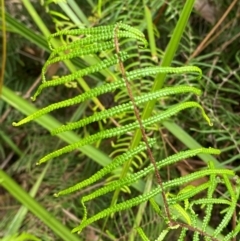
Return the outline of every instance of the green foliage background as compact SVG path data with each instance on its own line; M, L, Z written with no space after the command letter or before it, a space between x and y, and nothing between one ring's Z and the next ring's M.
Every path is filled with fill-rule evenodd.
M236 4L233 10L229 13L217 32L218 36L206 45L205 49L193 59L191 55L204 38L214 26L203 20L202 16L194 12L191 17L173 62L173 66L195 65L201 67L204 75L200 83L189 75L166 79L166 86L185 84L201 88L204 92L203 97L200 101L214 123L214 127L209 127L202 119L196 110L190 109L176 116L174 120L198 142L205 146L213 146L222 150L222 154L218 159L217 164L233 169L236 173L239 169L239 99L240 87L239 69L240 61L238 48L239 4ZM89 153L91 149L86 149L81 153L71 153L63 158L49 164L48 168L41 167L35 168L36 160L64 144L59 138L54 137L50 138L46 127L50 127L46 121L44 129L34 122L20 128L12 128L11 123L22 118L22 114L10 106L19 103L17 97L12 103L5 98L0 104L2 121L1 126L1 158L5 165L1 167L30 193L31 188L35 187L36 199L68 227L73 228L79 223L78 217L82 216L83 211L79 203L79 199L84 193L58 199L51 198L53 193L66 187L66 182L71 185L90 176L99 170L100 166L83 153ZM145 19L145 11L142 1L88 1L83 5L81 1L69 1L67 4L61 1L57 4L52 3L44 7L35 2L34 7L49 30L40 28L36 18L30 18L31 10L26 0L15 6L6 5L8 13L6 17L9 31L7 57L7 65L5 73L5 85L16 93L24 96L40 74L41 68L50 53L43 37L55 31L55 24L59 30L70 24L47 10L54 10L70 17L71 22L70 27L80 24L88 26L111 24L121 20L131 25L136 26L147 35L147 23ZM136 60L131 67L144 67L155 64L156 59L160 62L164 51L178 19L183 6L181 1L171 0L167 5L167 9L162 10L165 1L145 1L151 11L154 27L156 49L140 50L135 46L125 44L134 53L138 53ZM106 236L101 229L102 224L98 223L84 234L84 239L91 235L107 240L113 235L127 239L138 210L134 209L130 211L116 215L108 228L110 233ZM170 131L162 128L152 130L159 143L154 151L159 159L163 158L177 151L185 150L186 140L174 137ZM15 232L21 233L25 231L32 233L44 240L57 240L54 234L44 224L40 225L34 216L29 213L18 225L14 224ZM79 88L71 88L67 92L63 87L44 91L35 104L39 108L72 96L87 89L82 81ZM54 112L53 116L62 122L74 121L84 116L90 115L99 105L98 101L86 103L80 106ZM2 237L12 233L9 228L19 207L18 203L3 191L2 206L10 209L4 208L2 212L4 218L0 228ZM142 212L141 224L150 240L156 238L163 228L154 210L149 207L149 212ZM130 142L127 136L122 139L115 140L115 147L110 151L111 140L98 142L95 146L107 154L115 155L126 151L126 143ZM109 72L103 72L86 78L86 83L91 87L98 85L113 78ZM107 107L125 101L127 93L119 92L114 98L110 95L102 96L101 102ZM89 216L107 207L107 203L111 203L111 195L89 204L90 210ZM96 125L77 133L79 137L85 137L97 130L112 127L111 121L104 124L100 122ZM177 97L163 100L156 109L168 108L171 104L191 98L187 96L181 98ZM136 83L134 91L148 91L152 83L152 79L146 79L144 84ZM74 59L74 68L80 68L94 62L93 58L83 59ZM176 168L163 172L166 178L174 179L180 175ZM146 156L142 155L136 160L133 169L144 167L146 163ZM230 0L218 4L220 16L230 4ZM60 75L69 72L63 65L59 65L55 74ZM127 118L120 118L115 121L122 124L121 119L127 122L131 121L131 116ZM192 169L201 168L201 164L195 160ZM119 173L109 176L109 181L113 180L118 177ZM119 197L122 201L129 196L126 192ZM138 191L132 190L131 196L138 195ZM62 140L70 137L62 135ZM169 239L174 238L174 234L170 234ZM74 8L75 3L81 8ZM44 179L40 185L37 181ZM221 220L220 214L216 219ZM149 177L146 181L151 182Z

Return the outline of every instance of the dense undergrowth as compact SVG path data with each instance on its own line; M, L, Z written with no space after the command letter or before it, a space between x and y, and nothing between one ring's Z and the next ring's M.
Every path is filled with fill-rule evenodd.
M191 56L210 32L219 22L221 17L233 1L217 2L216 18L214 24L206 21L202 13L193 12L185 31L180 45L174 58L173 66L195 65L201 68L203 73L203 78L199 81L189 75L168 77L165 86L170 86L183 84L197 87L203 90L203 96L198 99L213 122L213 126L209 127L199 114L198 110L190 109L172 118L178 124L199 143L203 146L212 146L223 151L218 158L219 164L239 173L240 150L239 146L240 128L239 104L240 100L240 64L239 39L239 14L240 6L237 2L206 43L194 57ZM36 167L34 163L46 154L65 145L59 138L49 136L49 132L44 128L33 122L20 128L13 128L11 124L14 120L19 120L24 116L9 104L1 100L0 105L1 120L0 147L1 168L17 181L28 192L35 185L45 166ZM65 196L60 199L53 198L52 194L69 186L87 178L100 169L99 165L81 152L73 152L51 163L41 184L36 186L37 190L36 200L40 202L44 207L68 227L72 228L78 225L83 213L79 198L91 192L91 188L71 196ZM48 5L49 9L60 12L73 18L69 21L65 20L51 12L46 12L46 8L36 2L34 6L51 32L55 32L55 26L60 29L82 22L85 26L113 24L117 21L124 21L131 25L140 27L149 40L142 1L132 1L127 1L88 1L82 6L81 1L75 1L82 10L82 14L78 11L75 18L66 10L68 5L73 9L73 5L53 4ZM42 66L49 55L47 48L27 39L7 22L9 27L7 51L7 63L4 84L19 95L24 96L28 101L32 93L31 85L39 80ZM135 59L135 67L146 67L160 62L182 8L182 1L173 1L166 5L163 1L152 1L146 2L151 10L155 29L156 53L153 46L149 52L131 45L133 53L137 53ZM102 231L103 222L98 222L88 228L82 236L84 240L96 240L100 238L104 240L128 240L130 231L136 220L139 211L136 207L130 210L116 214L107 225L106 232ZM150 135L156 138L158 143L154 150L157 159L161 159L179 151L186 150L187 143L182 140L165 128L156 127L149 130ZM3 218L0 224L0 235L4 236L12 232L9 227L20 206L8 193L1 189L1 207L0 214ZM52 231L39 221L29 212L15 231L19 233L26 232L31 233L43 240L59 240ZM97 102L87 102L82 105L59 110L53 113L54 117L64 123L77 120L90 115L100 108ZM66 89L59 87L44 90L35 103L38 108L43 107L53 102L57 102L84 92L84 86ZM196 157L171 167L161 170L161 174L165 180L170 180L199 170L207 165L200 158ZM141 212L141 226L149 239L154 240L164 228L160 218L156 214L154 209L148 205L147 212ZM22 2L11 5L6 4L6 8L12 19L17 20L31 31L39 33L35 20L30 17ZM114 138L96 142L95 146L112 157L125 152L131 135L124 138ZM85 137L98 131L113 127L115 123L124 124L121 119L131 122L131 118L121 118L92 124L87 128L76 131L80 137ZM100 97L101 103L107 108L123 103L128 96L126 92L122 91L104 95ZM108 206L112 199L112 194L88 203L89 216L99 212ZM88 76L85 80L91 88L106 81L111 82L112 75L103 72ZM183 97L165 98L156 107L155 113L166 108L174 103L190 99L191 94ZM60 76L68 73L68 69L62 64L56 64L47 71L48 76L56 75ZM133 92L137 94L148 90L151 85L152 79L146 79L144 83L136 83ZM135 160L132 170L136 171L146 166L148 162L147 155L143 155ZM85 66L91 59L77 59L74 63L79 68ZM119 202L129 198L128 189L119 196ZM120 175L120 171L109 176L108 182L115 180ZM218 223L221 219L221 214L212 217L211 223ZM169 233L167 240L175 239L178 231ZM220 186L217 191L221 197L227 190ZM154 179L152 176L145 179L151 186ZM226 232L231 230L234 226L234 221L228 225ZM137 190L131 189L131 197L139 194ZM199 185L205 182L200 179L194 185ZM199 207L199 217L204 215ZM71 41L76 39L66 39Z

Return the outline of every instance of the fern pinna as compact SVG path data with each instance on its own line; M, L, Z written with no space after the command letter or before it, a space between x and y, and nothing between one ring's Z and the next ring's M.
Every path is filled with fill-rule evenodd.
M235 175L233 171L222 168L216 168L210 162L208 168L168 181L162 180L158 171L162 168L202 153L219 154L219 150L212 148L202 148L180 152L164 159L155 161L151 151L157 140L146 136L145 129L170 117L187 108L197 107L210 126L212 124L201 105L194 101L188 101L176 104L163 111L143 120L141 119L139 108L149 101L159 99L163 97L186 93L201 94L201 90L190 86L181 86L164 88L154 92L150 92L137 96L133 95L129 83L134 80L160 73L180 74L185 73L194 73L201 79L201 70L196 66L176 67L147 67L128 71L124 70L124 62L130 59L129 53L122 51L119 39L125 38L129 43L132 39L139 41L139 47L143 48L147 46L147 42L142 32L126 24L119 23L115 25L95 27L87 29L65 30L52 34L49 38L49 46L53 50L42 71L42 83L32 98L34 100L46 88L69 83L81 77L98 72L118 64L120 75L115 81L101 85L72 98L53 104L41 109L18 122L14 122L13 126L19 126L57 109L75 105L103 94L123 88L127 89L130 99L127 103L122 103L107 110L103 110L81 120L63 125L51 131L53 135L83 127L93 122L110 118L130 110L134 112L136 119L130 123L104 130L88 136L77 142L54 151L40 159L37 164L42 163L85 145L94 143L100 140L128 133L140 128L143 135L143 140L136 148L131 148L121 155L116 156L112 162L87 179L55 194L56 197L69 194L90 186L142 152L149 152L150 164L142 170L127 175L81 198L81 202L84 209L84 213L80 225L74 228L72 232L80 232L91 223L120 211L129 209L142 203L148 201L153 208L165 221L167 228L160 233L157 240L164 240L169 231L175 229L181 229L178 239L180 241L184 240L188 232L192 232L194 241L200 240L200 235L206 240L222 240L227 241L235 237L240 229L239 222L231 232L226 233L226 227L234 214L239 196L239 180ZM89 217L85 203L100 196L126 186L130 186L150 173L155 173L158 185L149 192L112 205L93 216ZM45 72L49 65L61 61L91 54L96 54L104 51L109 53L97 63L68 75L50 80L46 80ZM222 220L216 227L214 231L209 231L210 223L214 205L223 206L224 214ZM82 36L78 39L54 49L51 46L51 39L64 35ZM225 185L227 192L227 197L216 198L216 189L218 184ZM208 177L208 181L196 187L187 184L202 177ZM201 222L198 218L194 208L200 205L205 211L205 215ZM135 228L143 240L149 240L140 226ZM176 194L172 194L170 189L177 187L181 190ZM159 207L159 195L163 197L162 211ZM194 197L201 192L205 193L205 197L196 199Z

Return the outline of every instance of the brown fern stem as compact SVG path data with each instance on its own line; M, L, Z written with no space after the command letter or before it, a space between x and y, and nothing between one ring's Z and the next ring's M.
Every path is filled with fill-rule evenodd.
M117 57L119 58L119 64L121 73L124 80L126 84L126 86L129 96L134 108L134 113L139 124L143 139L143 140L146 145L149 158L154 167L156 179L162 191L163 192L161 192L164 204L164 207L167 218L168 219L170 223L169 224L171 227L171 220L172 220L167 202L166 194L165 194L161 177L157 168L156 162L153 155L150 147L148 141L146 133L144 128L142 122L138 108L135 102L134 97L131 90L130 84L127 78L125 70L123 63L120 58L121 57ZM119 56L120 50L117 36L118 26L117 24L114 30L114 44L116 52Z
M163 188L163 182L157 167L156 162L150 147L145 130L142 123L139 110L135 102L133 94L131 90L130 84L127 78L125 69L122 61L119 55L120 51L119 44L117 36L117 32L119 27L117 24L114 30L114 44L116 52L118 56L119 61L119 65L122 76L125 82L129 97L133 105L134 109L134 113L139 124L140 129L142 134L143 140L146 145L149 158L151 162L154 167L154 170L157 181L162 191L161 193L164 205L164 210L168 221L167 222L168 226L173 228L178 226L198 233L204 237L208 237L213 241L220 241L207 233L197 228L191 226L187 224L174 221L171 216L170 211L165 192Z

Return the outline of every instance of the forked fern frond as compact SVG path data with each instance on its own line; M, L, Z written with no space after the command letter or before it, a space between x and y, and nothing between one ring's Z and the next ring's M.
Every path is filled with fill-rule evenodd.
M129 209L149 200L157 215L164 216L164 212L158 207L155 198L162 193L167 197L167 202L163 208L171 210L171 219L164 217L167 228L160 233L157 240L164 240L169 231L180 228L181 230L178 240L184 240L188 231L194 231L193 240L199 240L199 235L203 235L205 240L212 240L216 241L230 221L236 207L239 196L239 181L235 188L230 180L235 174L231 170L216 168L211 162L207 169L197 171L186 176L167 181L163 180L162 185L156 187L149 192L143 194L113 205L88 218L87 208L85 203L96 198L120 188L129 187L149 174L160 170L164 167L175 164L185 159L204 153L219 155L220 151L213 148L201 148L194 150L189 150L177 153L155 163L151 163L146 167L134 173L129 173L121 179L112 181L110 185L106 185L82 197L81 201L84 212L81 224L71 231L76 232L81 232L83 228L96 221L116 212ZM123 42L138 41L146 48L147 42L142 32L126 24L120 23L115 25L101 26L87 29L63 30L50 36L49 41L53 38L67 35L80 36L77 40L54 49L49 42L52 53L42 69L42 83L33 96L33 101L46 88L65 84L78 78L98 73L119 63L122 77L119 77L119 73L115 73L116 81L101 85L72 98L51 104L30 115L18 122L14 122L13 126L19 126L60 108L76 105L99 96L105 93L126 89L129 91L129 82L162 73L176 74L191 73L197 74L199 80L202 74L201 70L196 66L176 67L149 67L148 64L138 70L134 64L128 64L127 72L122 65L135 56L131 51L131 46L125 51L119 50L119 45L125 46ZM131 111L134 115L126 121L121 122L122 125L103 130L83 138L79 141L48 154L39 160L37 165L86 145L108 138L120 136L142 128L146 129L167 119L185 109L196 107L201 111L203 117L209 125L213 125L201 105L194 101L187 101L173 105L161 112L157 111L154 115L140 121L135 111L137 107L141 109L143 105L150 101L181 94L191 93L197 95L201 95L201 90L190 86L179 86L166 88L153 92L141 93L137 96L130 96L129 92L130 101L121 102L116 106L93 114L78 121L65 124L51 131L52 135L84 127L93 122L108 119ZM112 173L126 162L146 150L153 149L157 139L148 137L135 148L126 150L123 154L116 156L113 161L90 177L55 194L56 197L72 193L87 187ZM45 72L49 65L64 60L95 54L104 52L104 58L92 65L68 75L46 81ZM207 233L207 228L210 224L213 209L215 205L227 207L223 219L212 234ZM231 200L214 197L218 182L224 184ZM201 228L197 226L197 216L194 207L199 205L206 209ZM187 184L202 177L209 177L206 182L196 187ZM239 223L236 228L225 236L224 241L230 240L240 229ZM140 226L137 231L144 240L149 240ZM206 197L195 200L196 194L207 192ZM176 194L170 193L173 188L181 190ZM117 41L124 37L122 43ZM189 185L183 189L182 185Z

